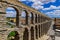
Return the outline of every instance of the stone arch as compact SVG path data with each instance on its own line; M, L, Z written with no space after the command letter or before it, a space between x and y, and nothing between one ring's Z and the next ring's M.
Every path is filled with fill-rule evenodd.
M28 24L28 14L27 10L24 10L26 14L26 24Z
M16 12L16 26L19 27L19 12L18 8L14 6L9 6L9 5L4 9L7 9L9 7L14 8Z
M35 36L36 34L36 39L38 39L38 28L36 24L35 27L35 34L36 32Z
M40 23L40 13L38 16L38 23Z
M39 31L39 38L40 36L40 25L38 25Z
M7 40L20 40L19 33L16 31L11 31L7 37Z
M23 40L29 40L29 33L27 28L25 28L23 35Z
M32 26L30 30L31 32L31 40L34 40L34 28Z
M31 18L32 25L33 24L34 16L32 12L31 13L32 17Z
M43 36L43 24L41 24L41 36Z
M31 12L29 15L31 24L35 23L33 22L34 20L34 14Z
M23 9L21 14L22 20L21 19L22 23L23 24L28 24L28 14L27 10Z
M35 23L37 23L37 14L35 14Z

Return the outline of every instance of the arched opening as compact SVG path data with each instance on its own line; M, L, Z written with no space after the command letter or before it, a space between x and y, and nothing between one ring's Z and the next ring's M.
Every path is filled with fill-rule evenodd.
M34 40L34 28L32 26L30 30L31 32L31 40Z
M48 23L46 23L46 34L48 30Z
M38 26L39 30L39 38L40 36L40 25Z
M45 34L47 34L47 23L45 23Z
M17 31L13 31L11 32L10 32L7 38L7 40L19 40L19 35Z
M41 15L40 14L40 24L42 21Z
M42 25L42 37L44 33L43 27L43 23Z
M35 14L35 23L37 23L37 14Z
M44 25L43 29L44 27L44 35L45 33L45 22Z
M38 39L38 29L36 24L35 29L36 35L36 39Z
M28 24L28 12L25 10L23 10L21 14L21 24Z
M6 14L7 24L12 27L15 25L18 27L19 27L19 11L14 7L8 7L6 10Z
M33 22L34 20L34 16L32 12L31 12L29 16L30 16L30 20L31 24L35 23Z
M38 15L38 23L40 23L40 15Z
M29 33L27 28L25 28L25 30L23 34L23 40L29 40Z
M44 27L45 29L44 23L43 26L43 36L45 33Z
M41 22L43 22L43 16L41 16Z
M37 23L39 23L38 18L39 20L38 15L38 13L37 16Z
M43 36L43 24L41 24L41 36Z

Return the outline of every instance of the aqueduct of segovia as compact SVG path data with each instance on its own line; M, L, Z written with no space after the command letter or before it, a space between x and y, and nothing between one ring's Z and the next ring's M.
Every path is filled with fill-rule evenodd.
M47 16L41 13L34 9L27 6L23 4L17 0L0 0L0 40L8 40L8 36L10 32L14 31L16 34L14 38L14 40L46 40L47 37L46 36L49 29L51 25L53 20ZM14 28L7 27L9 26L7 25L6 24L7 20L6 19L6 15L5 17L6 13L6 8L9 8L7 7L11 7L15 9L17 14L16 15L16 24ZM22 24L21 18L22 20L21 13L23 11L25 11L26 15L24 24L23 22ZM31 13L32 17L29 16ZM24 15L24 14L23 13L23 15ZM12 39L11 38L11 40L12 40Z

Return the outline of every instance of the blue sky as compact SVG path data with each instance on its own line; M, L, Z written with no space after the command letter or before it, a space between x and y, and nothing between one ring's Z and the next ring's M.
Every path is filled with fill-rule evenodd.
M60 0L18 0L21 2L27 5L28 6L32 7L38 10L44 14L45 14L52 18L56 18L54 17L60 18Z
M55 2L51 2L47 4L42 5L45 7L43 8L47 8L51 6L52 5L57 7L60 6L60 0L56 0Z
M6 10L6 14L7 12L6 17L16 17L16 10L14 8L10 7L9 6ZM21 16L22 17L26 17L26 15L24 11L22 11Z
M25 4L38 10L44 14L48 15L49 17L53 18L57 17L58 19L60 16L60 0L20 0L21 2Z
M8 7L6 10L6 14L7 12L6 17L16 17L16 12L14 8Z

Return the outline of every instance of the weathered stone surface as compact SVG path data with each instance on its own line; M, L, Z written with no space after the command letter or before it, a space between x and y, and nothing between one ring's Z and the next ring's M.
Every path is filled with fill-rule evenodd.
M7 40L7 38L10 32L12 32L12 31L17 31L18 34L19 34L19 40L22 40L25 39L25 40L40 40L41 39L43 40L44 37L46 37L46 36L44 36L45 35L47 34L47 32L52 22L51 18L50 18L42 14L43 14L32 8L31 8L21 3L21 2L18 2L18 0L2 0L2 1L0 1L0 12L4 12L2 14L0 14L0 40ZM14 28L9 27L8 25L6 25L7 20L6 20L6 9L7 7L12 7L15 8L16 11L17 11L17 16L16 19L17 19L17 21L16 24ZM21 12L24 10L25 10L26 16L24 20L21 16ZM31 17L31 20L29 16L30 13L32 12L34 18ZM41 32L40 35L41 37L39 37L39 29L40 29L40 31ZM36 30L35 26L37 26L38 29ZM42 16L42 17L38 17L38 15ZM38 28L38 25L40 25L40 28ZM36 36L38 37L38 39L36 39ZM37 20L40 19L40 22ZM36 18L36 15L37 15L37 18ZM33 23L30 22L33 21ZM37 23L35 21L37 21ZM32 32L34 32L34 34ZM43 35L44 37L42 37ZM47 21L44 21L47 20ZM23 14L23 15L25 15ZM35 14L37 14L35 15ZM32 19L34 19L32 20ZM20 24L18 25L18 24ZM33 28L31 29L31 28ZM38 31L36 32L36 31ZM41 22L42 21L42 22ZM22 23L23 23L23 24ZM32 33L32 34L31 34ZM18 35L17 35L18 36Z

